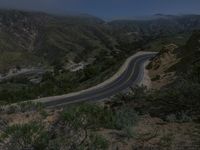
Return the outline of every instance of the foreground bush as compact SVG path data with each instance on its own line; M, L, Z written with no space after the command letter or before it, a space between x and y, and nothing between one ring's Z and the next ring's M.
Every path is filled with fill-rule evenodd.
M126 134L123 134L129 136L133 134L132 133L131 127L136 123L137 119L137 115L134 110L127 107L122 107L121 109L113 110L109 108L105 108L94 104L79 104L81 105L72 106L68 107L62 111L54 121L49 124L45 122L41 123L37 121L38 122L31 122L22 124L18 124L10 125L4 122L5 127L0 129L0 149L7 150L13 150L13 146L17 150L23 150L27 149L34 150L69 150L73 149L78 150L90 149L101 150L105 150L108 148L109 144L107 140L97 132L100 129L115 129L120 130ZM22 104L20 108L24 108L22 110L30 109L29 104Z
M7 150L11 150L15 149L15 150L34 149L41 150L45 149L48 145L48 134L44 127L40 124L35 122L29 122L31 123L23 124L18 124L7 127L3 132L0 137L0 140L3 146L2 145L2 149Z
M77 107L77 106L66 109L62 115L62 119L66 122L70 124L75 127L82 127L94 129L102 127L106 128L115 129L122 129L126 127L127 126L134 125L132 124L136 123L137 117L137 115L133 109L123 107L118 110L115 110L115 111L108 108L101 107L96 105L85 104Z

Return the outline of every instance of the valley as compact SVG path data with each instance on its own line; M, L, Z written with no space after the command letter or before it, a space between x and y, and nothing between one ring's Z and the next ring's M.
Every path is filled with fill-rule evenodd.
M120 20L106 21L90 15L68 15L64 16L52 15L44 13L1 9L0 14L0 150L118 150L178 150L182 149L193 150L199 150L200 146L200 40L200 15L156 15L152 19L142 20Z
M91 87L100 83L111 77L121 66L127 57L139 51L158 51L163 44L169 44L173 41L176 45L184 44L190 36L191 32L200 26L200 17L197 15L173 16L161 16L153 20L132 21L124 20L119 20L107 22L92 16L61 16L50 15L43 13L19 11L13 10L9 11L1 9L0 14L1 21L0 64L0 73L4 80L1 80L0 97L1 103L9 103L39 98L43 97L60 95L85 89ZM43 72L32 72L28 76L22 74L12 78L7 78L9 73L22 72L25 70L30 70L35 68ZM11 87L18 87L16 88L9 88Z

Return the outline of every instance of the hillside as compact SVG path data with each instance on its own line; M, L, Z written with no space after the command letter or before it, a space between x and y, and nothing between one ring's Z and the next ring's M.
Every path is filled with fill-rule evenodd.
M198 108L200 104L199 97L200 82L199 77L199 62L200 54L199 56L200 41L199 43L200 38L200 34L199 30L195 30L189 39L187 43L182 47L170 49L169 48L165 51L162 50L151 62L148 67L152 82L152 86L158 83L159 87L159 91L158 91L155 96L159 104L156 105L163 105L159 102L162 100L164 105L157 109L163 108L163 113L175 112L177 113L182 111L199 121L199 116L200 116ZM165 82L164 86L160 86ZM167 110L167 106L171 107ZM169 59L171 61L165 61ZM170 76L172 78L169 78L169 74ZM176 104L174 106L171 104ZM162 70L162 72L159 71Z
M193 34L184 47L180 48L177 52L179 58L182 58L180 62L180 63L177 64L176 69L180 71L181 72L186 72L194 69L198 67L200 62L200 31L198 30L197 30L193 32ZM197 72L199 71L197 70L196 70Z
M17 11L0 10L0 17L0 79L1 83L0 92L0 101L7 102L32 99L45 96L62 94L86 88L101 82L113 74L121 63L125 57L122 59L121 55L115 45L117 44L114 38L110 35L109 30L102 20L91 16L65 16L65 17L50 15L42 13ZM111 69L106 66L111 64L115 65ZM11 87L19 87L17 88L9 88ZM95 75L100 74L99 77Z
M0 13L0 101L4 103L33 99L43 97L63 94L84 89L100 83L113 75L126 58L140 50L148 50L155 51L159 50L162 45L169 44L173 41L178 46L184 45L187 40L194 29L200 28L200 16L196 15L174 16L163 16L150 20L126 20L118 20L110 22L106 22L98 18L89 15L81 16L59 16L36 12L29 12L13 10L1 10Z
M146 34L144 35L149 36L153 34L154 36L162 34L163 36L166 35L175 34L180 32L191 31L199 28L200 20L199 22L200 16L198 15L182 15L178 16L168 15L164 15L148 20L116 20L109 23L114 29L127 32L136 32Z
M173 72L176 73L173 75L180 76L184 76L189 75L198 76L198 69L199 65L200 53L199 54L200 46L200 34L199 30L195 30L192 35L186 43L186 44L180 47L177 47L177 45L172 44L164 46L163 47L158 54L152 61L149 65L148 67L150 70L151 77L152 76L151 72L155 74L152 80L156 80L156 74L157 76L157 80L162 79L162 76L166 77L168 73L169 74ZM163 69L163 72L158 72ZM196 72L197 74L193 74Z
M28 74L11 78L1 81L0 86L0 149L5 150L20 150L24 149L43 150L56 150L87 149L102 150L117 149L122 150L126 149L143 150L153 149L166 150L177 150L181 149L194 150L198 150L200 146L200 65L200 31L192 29L198 28L198 19L191 19L181 17L167 16L162 16L162 20L173 20L168 27L166 29L167 24L159 24L160 29L166 31L162 34L156 28L143 34L144 33L128 33L137 30L131 28L136 25L131 20L130 28L124 27L128 23L121 23L116 27L96 18L59 17L42 14L35 18L37 13L15 12L3 13L5 15L18 16L14 22L5 19L4 22L8 21L11 25L1 25L0 35L4 35L1 43L2 47L0 58L1 63L7 63L11 69L19 61L18 71L25 66L38 66L47 71L37 76ZM9 105L5 104L52 95L57 95L70 92L88 87L104 80L117 70L126 57L138 50L148 48L151 44L153 47L162 46L158 48L159 52L151 61L147 68L152 83L150 90L143 87L130 88L129 92L125 93L119 93L105 102L83 103L72 104L62 108L48 109L39 103L26 102ZM96 58L88 64L83 69L76 71L69 71L65 67L68 61L87 61L92 57ZM152 21L140 21L141 25L145 22L145 29L150 29L150 22L156 23L157 19ZM176 37L184 35L187 38L179 41L180 45L174 40L175 34ZM24 58L19 55L18 59L7 59L9 53L10 58L16 58L15 53L26 54ZM37 33L36 38L31 38L31 33ZM85 43L91 45L93 43L92 48L85 47ZM35 23L39 16L43 16L41 20ZM30 48L31 40L36 42ZM90 51L87 53L83 52L88 48ZM19 39L19 42L15 42L15 38ZM166 38L171 40L162 42ZM27 54L33 59L28 59ZM137 28L143 28L139 24ZM27 25L32 28L26 29ZM186 20L181 22L175 20ZM19 21L19 25L14 23ZM30 21L34 18L34 22Z
M148 42L147 46L145 48L149 49L153 51L158 50L162 47L163 44L170 44L170 42L177 42L174 44L182 44L187 41L190 34L194 29L199 29L200 27L200 16L198 15L182 15L178 16L168 15L156 15L151 18L153 19L143 20L115 20L109 23L110 27L111 25L113 30L113 35L116 37L118 42L123 46L119 48L125 49L131 47L133 41L136 41L142 39ZM142 47L142 42L141 45Z
M158 75L162 75L160 79L154 80L154 82L163 82L164 74L173 71L176 76L171 83L158 89L148 90L144 87L140 87L132 89L127 93L120 93L108 101L89 104L87 103L81 103L69 105L61 109L44 109L41 104L35 104L30 102L13 105L1 108L0 129L0 149L8 149L14 147L18 150L22 148L28 148L37 149L38 147L45 150L54 149L52 150L63 149L96 149L102 150L117 149L121 150L128 149L136 149L145 150L149 149L172 150L184 149L191 150L198 150L200 146L200 113L199 109L200 105L200 97L199 93L200 89L199 67L198 62L199 58L198 53L200 45L199 40L200 31L194 31L194 32L184 47L178 47L174 44L164 45L160 52L152 60L148 68L149 72L154 73ZM182 71L178 66L186 66ZM188 60L187 65L184 63Z
M0 49L1 55L0 72L7 70L15 66L19 66L22 68L27 65L34 66L40 66L41 64L50 65L58 60L62 63L66 64L72 61L78 62L83 61L88 61L89 58L93 58L100 53L100 50L105 52L109 54L115 47L116 41L110 36L109 36L108 32L104 26L103 21L97 18L88 16L84 17L69 16L65 17L60 17L49 15L42 13L37 13L17 11L0 11L0 32L1 40Z
M145 44L153 40L175 36L177 36L177 41L183 33L183 41L186 37L184 35L191 32L191 31L200 27L200 16L196 15L174 16L164 16L151 20L140 20L136 21L126 20L118 20L106 23L106 22L98 18L91 16L64 16L62 17L53 15L49 15L44 13L28 12L13 10L0 10L0 37L1 35L0 48L1 55L0 64L0 72L4 73L15 67L21 68L32 67L48 67L58 63L67 68L77 63L90 63L98 56L103 53L110 57L122 50L126 54L138 48L144 47Z
M154 57L150 63L147 68L151 70L149 70L149 75L151 78L151 87L154 89L159 89L162 87L167 85L171 83L175 80L176 76L175 70L170 70L171 66L172 67L179 62L180 59L177 58L177 54L175 52L178 47L177 45L173 44L168 44L170 45L163 46L163 47L158 54Z

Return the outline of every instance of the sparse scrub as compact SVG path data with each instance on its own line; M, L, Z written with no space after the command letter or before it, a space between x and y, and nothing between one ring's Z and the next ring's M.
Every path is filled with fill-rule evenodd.
M110 109L95 105L87 104L75 105L77 106L68 107L59 114L60 117L52 124L48 124L48 128L43 124L39 122L34 122L24 123L20 124L8 125L4 128L2 128L0 136L2 148L10 150L12 147L16 147L16 150L26 149L27 148L32 149L43 150L80 149L91 149L104 150L108 149L109 143L106 138L105 138L96 132L101 128L121 130L127 138L133 138L133 134L131 128L136 123L137 119L137 114L133 111L129 109L123 108L119 110L114 111Z
M90 141L89 147L88 145L88 149L95 150L107 150L109 146L109 144L107 140L103 137L97 134L93 134L95 133L91 134L89 137Z
M160 75L156 75L155 77L151 79L151 81L155 81L160 80Z
M47 132L42 125L34 122L29 122L31 123L24 124L20 124L9 126L5 129L1 135L0 134L1 148L2 148L6 150L11 150L14 148L16 149L14 150L31 149L35 149L42 150L46 148L48 144L48 139Z
M43 109L43 107L42 103L37 102L27 101L28 102L24 102L18 103L18 107L19 106L21 112L31 111L35 111L38 110L38 111L42 109Z
M149 114L153 116L159 117L165 120L171 120L171 119L177 122L184 122L184 119L186 122L195 121L199 121L200 113L199 109L200 105L200 100L199 102L200 97L199 93L200 89L200 84L196 82L188 80L178 80L169 88L165 88L158 91L155 91L147 90L143 87L133 88L129 94L122 94L119 96L114 97L111 103L110 104L111 107L121 107L122 103L124 105L131 105L135 110L141 114ZM171 118L170 114L174 114L174 118ZM119 105L116 104L119 103Z
M174 134L168 134L164 135L161 137L159 145L161 149L172 149L173 135Z
M16 105L9 105L11 106L7 106L4 110L7 114L11 114L15 113L19 111L19 107Z
M8 114L12 114L20 112L24 113L25 112L35 111L39 111L43 110L44 107L43 107L42 103L29 101L27 102L23 102L14 104L6 105L1 105L1 112L4 113Z
M125 107L115 111L112 111L112 110L108 108L106 109L97 105L93 106L89 104L85 104L80 106L72 108L69 110L64 111L63 115L63 119L69 123L69 122L77 124L75 126L80 125L78 126L84 127L84 126L90 129L90 128L93 129L102 127L107 128L114 129L114 128L118 129L122 129L126 127L127 126L133 125L137 120L137 113L129 108L125 108Z

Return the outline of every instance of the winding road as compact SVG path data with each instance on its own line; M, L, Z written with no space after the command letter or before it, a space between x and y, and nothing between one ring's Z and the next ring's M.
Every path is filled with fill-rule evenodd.
M108 98L116 94L125 90L130 87L134 87L142 81L144 74L144 63L154 56L157 53L151 52L143 52L142 54L134 55L128 59L122 67L123 71L118 71L118 75L107 81L103 84L98 85L94 87L78 92L70 94L58 96L43 98L34 101L40 102L44 103L45 106L50 108L63 106L64 105L85 101L95 101L102 100L106 98Z

